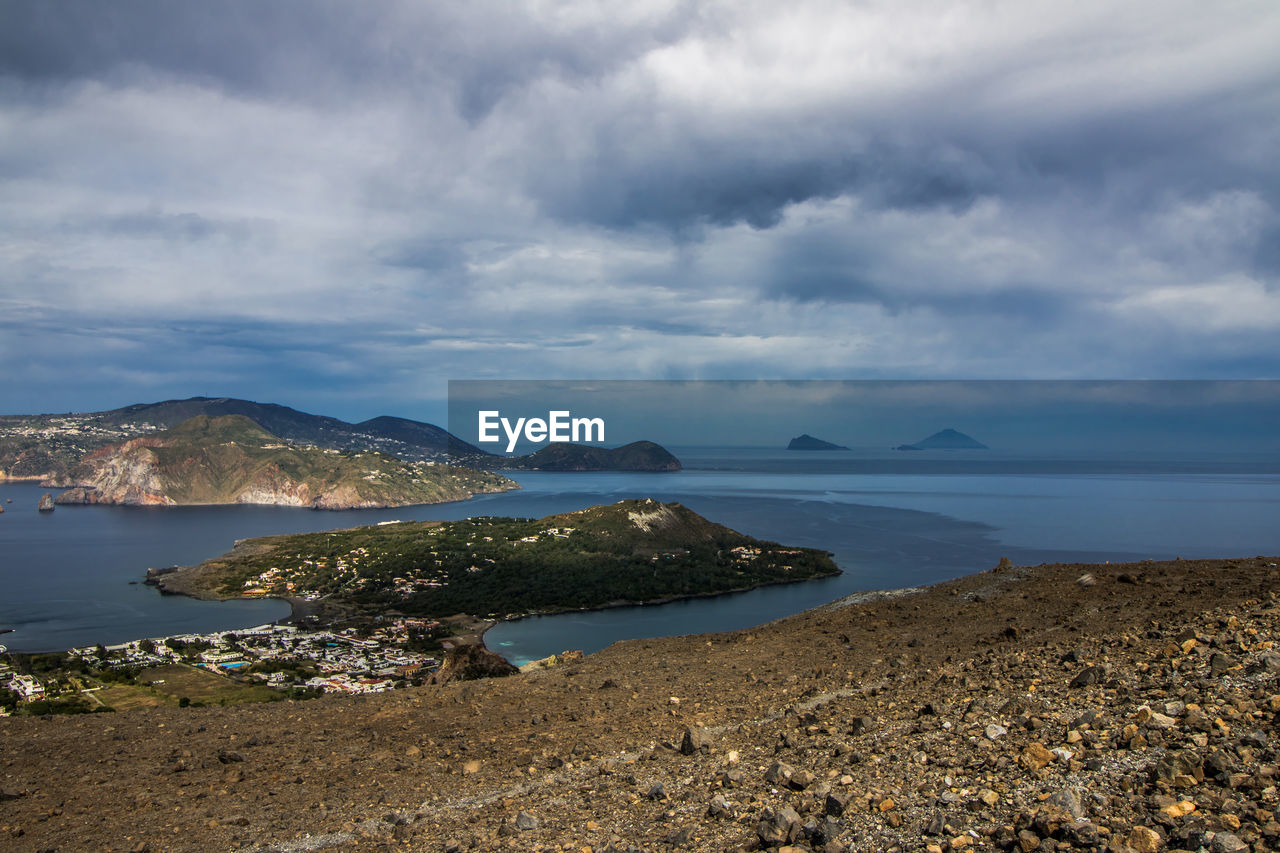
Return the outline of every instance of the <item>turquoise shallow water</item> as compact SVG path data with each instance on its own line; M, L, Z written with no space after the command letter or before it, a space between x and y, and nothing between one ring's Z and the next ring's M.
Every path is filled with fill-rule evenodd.
M212 631L260 624L286 614L284 603L267 601L212 603L161 595L138 583L148 567L193 563L228 550L237 538L344 527L392 519L449 519L481 514L537 516L638 496L680 501L713 520L759 537L831 550L846 573L837 578L667 605L528 619L496 626L485 641L518 662L573 648L593 651L620 639L740 628L773 619L861 590L923 584L991 567L1004 555L1024 564L1062 559L1091 560L1280 554L1280 467L1275 460L1226 455L1045 458L974 454L898 454L882 451L804 454L765 450L675 448L687 470L666 474L520 472L521 491L450 504L376 511L328 512L253 506L173 508L60 507L48 515L34 511L42 488L27 484L0 484L0 500L12 499L0 521L0 628L15 628L0 640L14 650L42 650L190 631Z

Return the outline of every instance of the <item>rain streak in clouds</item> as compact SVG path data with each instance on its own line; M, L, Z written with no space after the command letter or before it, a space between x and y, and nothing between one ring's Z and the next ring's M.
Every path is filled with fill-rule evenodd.
M4 412L84 409L200 393L258 397L343 416L434 415L447 378L1273 377L1280 373L1280 53L1280 12L1274 3L813 2L653 3L39 3L2 1L0 37L0 391Z

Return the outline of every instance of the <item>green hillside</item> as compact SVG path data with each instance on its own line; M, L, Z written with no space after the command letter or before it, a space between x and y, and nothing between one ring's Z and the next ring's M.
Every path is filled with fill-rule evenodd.
M711 522L679 504L634 500L541 519L482 517L452 522L414 522L248 540L228 554L199 566L154 578L163 589L228 596L287 594L319 598L366 615L394 610L410 615L445 616L461 612L484 617L593 608L620 602L644 603L823 577L840 573L827 552L761 541Z

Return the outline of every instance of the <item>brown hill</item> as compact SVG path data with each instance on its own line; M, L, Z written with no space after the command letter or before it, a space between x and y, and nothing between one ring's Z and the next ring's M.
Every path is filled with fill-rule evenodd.
M109 445L89 454L70 471L63 485L75 486L57 499L59 503L147 505L189 505L235 503L271 504L331 509L397 506L465 499L475 493L518 488L514 482L495 474L459 467L406 462L378 452L349 453L287 443L242 415L209 416L197 415L164 432Z
M8 850L594 850L965 850L1272 850L1277 840L1277 714L1280 710L1280 578L1273 559L1000 568L923 590L850 599L748 631L619 643L577 662L511 677L353 698L224 708L154 709L70 718L0 720L0 826Z

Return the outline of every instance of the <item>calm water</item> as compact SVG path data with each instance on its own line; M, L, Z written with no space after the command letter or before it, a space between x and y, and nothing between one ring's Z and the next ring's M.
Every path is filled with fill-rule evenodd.
M32 485L0 484L0 499L12 498L0 520L0 626L16 629L0 639L13 650L41 650L197 630L218 630L259 624L285 615L286 605L269 601L211 603L161 595L138 584L148 567L193 563L227 551L238 538L368 524L387 519L452 519L481 514L539 516L636 496L679 501L711 519L756 536L830 550L845 573L838 578L669 605L520 620L493 628L486 642L517 663L575 647L591 652L620 639L730 629L754 625L861 590L923 584L991 567L1003 556L1022 562L1280 554L1280 460L1221 456L1045 459L978 453L903 454L868 450L852 454L676 448L687 470L669 474L520 472L523 491L449 504L379 511L326 512L270 507L139 508L59 507L53 514L37 514L34 504L45 490Z

